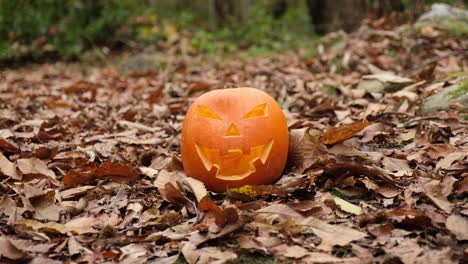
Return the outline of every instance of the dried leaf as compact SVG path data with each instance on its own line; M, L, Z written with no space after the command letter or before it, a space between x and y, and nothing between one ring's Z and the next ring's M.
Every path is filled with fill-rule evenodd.
M451 214L447 219L446 223L447 229L449 229L452 233L456 235L456 237L460 240L468 240L468 218L457 214Z
M95 173L97 178L108 179L120 183L128 183L139 180L139 173L131 166L124 164L112 163L111 161L107 161L96 169Z
M450 213L452 209L453 205L449 202L447 198L448 194L446 194L442 193L442 186L440 181L421 177L420 180L421 186L422 187L417 190L418 191L426 196L438 207L443 210L447 213Z
M64 185L65 188L69 188L82 184L89 182L95 179L96 178L95 171L97 167L96 163L91 163L87 165L87 166L73 170L71 170L63 177L62 181Z
M172 203L181 204L186 203L187 199L172 183L168 182L169 183L166 183L164 188L159 189L160 192L163 199L167 201Z
M203 211L220 212L221 210L218 205L215 204L209 196L204 196L206 197L202 198L198 204L198 206L199 210Z
M16 153L20 152L20 150L18 146L14 142L7 139L3 138L0 137L0 149L4 149L4 150Z
M92 233L96 232L93 227L95 223L95 218L89 217L84 217L80 218L77 218L70 221L65 224L62 224L54 222L47 222L43 223L35 220L29 219L23 219L16 222L15 224L19 225L23 225L36 230L40 230L45 232L58 233L66 234L67 232L71 232L75 234L79 234Z
M389 183L393 185L399 185L402 183L387 174L382 170L375 167L366 166L359 164L347 162L343 162L341 163L332 163L327 166L321 175L317 180L319 185L323 184L325 181L330 180L334 185L339 184L345 179L350 176L359 177L367 177L371 179L376 182L385 182Z
M308 217L299 223L309 228L318 236L323 240L318 247L320 249L327 250L327 251L331 250L334 245L344 246L348 244L353 241L361 239L367 236L366 233L347 227L340 225L336 225L328 224L314 217Z
M294 246L288 247L286 251L283 255L284 256L288 258L291 258L298 259L302 258L308 254L308 250L307 250L304 248L296 245Z
M372 124L373 124L373 122L363 121L359 121L347 125L339 126L341 127L332 128L328 130L319 137L320 141L325 144L333 144L350 138L354 136L363 129L368 126Z
M0 258L6 258L12 260L19 260L23 259L27 257L27 253L19 249L12 244L8 239L4 237L0 237Z
M296 173L302 173L309 168L323 157L327 153L327 149L325 145L315 136L310 135L305 129L298 129L290 132L289 137L289 151L288 156L287 167L293 168Z
M87 91L92 91L103 87L103 85L98 84L83 80L81 80L63 89L64 92L69 93L83 93Z
M65 187L68 188L76 186L80 184L86 183L96 179L106 179L120 183L125 183L127 184L133 181L139 180L139 174L134 168L130 166L125 164L119 164L110 162L112 161L108 161L98 167L96 163L90 163L83 167L74 170L70 170L62 179Z
M340 208L342 210L355 215L359 215L363 214L362 208L353 204L350 203L338 197L334 197L334 201Z
M15 164L11 162L0 152L0 174L9 177L16 180L20 180L22 179L22 175L17 171Z
M33 158L25 159L19 159L17 162L18 167L20 171L24 174L41 175L45 176L55 181L56 180L56 176L54 172L47 167L46 163L36 158L32 157Z

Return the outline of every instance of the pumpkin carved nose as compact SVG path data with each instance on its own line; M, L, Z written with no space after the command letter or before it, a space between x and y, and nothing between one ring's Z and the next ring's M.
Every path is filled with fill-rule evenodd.
M234 125L236 124L231 124L228 129L225 135L227 137L240 136L240 134L238 128Z

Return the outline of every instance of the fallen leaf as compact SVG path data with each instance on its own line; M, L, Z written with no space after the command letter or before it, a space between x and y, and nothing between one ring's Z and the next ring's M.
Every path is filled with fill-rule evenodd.
M359 215L363 214L362 208L353 204L350 203L338 197L334 197L334 201L338 207L342 210L355 215Z
M308 250L307 250L304 248L296 245L294 246L288 247L286 251L283 255L284 256L288 258L291 258L298 259L302 258L308 254Z
M309 168L323 157L327 153L327 149L325 145L315 136L310 135L305 129L297 129L290 132L289 137L289 151L288 156L287 167L293 168L295 172L302 173Z
M139 173L132 167L128 165L124 164L113 163L110 161L108 161L98 167L96 163L90 163L82 167L77 169L71 170L64 176L62 180L66 188L73 187L77 185L89 182L96 179L106 179L120 183L128 183L139 180Z
M320 141L325 144L333 144L350 138L354 136L363 129L368 126L372 124L373 124L373 122L363 121L359 121L350 124L341 126L339 127L331 128L324 133L319 137Z
M108 160L103 164L96 169L95 174L97 178L108 179L120 183L128 183L139 180L139 174L132 166L124 164L113 163Z
M92 233L96 232L94 228L92 227L95 223L95 218L89 217L83 217L81 218L77 218L69 221L65 224L61 224L56 222L47 222L43 223L35 220L27 219L23 219L16 222L15 224L19 225L23 225L36 230L40 230L45 232L58 233L66 234L67 232L71 232L75 234L79 234Z
M42 175L47 177L55 181L56 180L56 176L54 172L48 168L45 162L36 158L32 157L33 158L25 159L21 159L17 160L17 164L19 169L23 174Z
M204 196L206 197L202 198L198 204L198 206L199 210L204 211L220 212L221 210L218 205L215 204L209 196Z
M195 196L198 202L200 202L202 198L209 194L208 193L204 184L204 183L196 179L188 177L181 177L179 179L183 186L187 186L193 193Z
M1 174L16 180L20 180L22 179L22 175L18 172L15 164L11 162L0 152L0 174Z
M69 188L82 184L89 182L95 179L96 178L95 171L97 167L97 163L90 163L83 167L72 170L69 171L62 179L65 188Z
M7 139L3 138L0 137L0 149L4 149L4 150L16 153L20 152L20 150L18 146L14 142Z
M420 192L419 193L423 194L429 198L436 206L443 210L447 213L450 213L453 205L449 202L447 198L447 194L442 193L442 187L441 182L437 180L433 180L428 178L420 177L420 181L421 187L416 190Z
M69 86L64 88L63 91L66 93L76 93L80 94L85 92L88 91L92 91L103 87L103 85L98 84L83 80L81 80Z
M446 225L447 229L449 229L452 233L456 235L456 237L460 240L468 240L468 218L457 214L452 214L447 218Z
M166 183L164 188L159 189L160 192L163 199L169 202L177 204L182 204L186 202L187 198L171 183L169 182L167 183Z
M8 239L4 237L0 237L0 258L4 257L11 260L19 260L23 259L27 257L27 253L19 249L12 244Z
M393 185L398 185L402 184L400 181L392 177L383 170L376 167L367 166L355 163L347 162L340 163L332 163L327 165L322 174L318 177L316 181L319 186L330 180L333 185L341 184L343 180L350 176L359 177L367 177L378 183L381 182L385 182L389 183Z
M398 243L398 245L389 249L386 249L387 252L392 254L392 255L396 256L405 264L412 264L416 263L416 259L423 251L423 250L418 244L415 239L405 238Z
M237 254L227 250L222 250L218 248L214 247L206 247L199 249L196 248L196 246L189 242L185 242L182 248L182 253L189 264L207 264L214 263L220 264L236 258Z

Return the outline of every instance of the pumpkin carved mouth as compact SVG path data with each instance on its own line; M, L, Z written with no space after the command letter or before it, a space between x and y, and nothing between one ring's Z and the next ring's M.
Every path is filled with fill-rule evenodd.
M268 143L250 148L249 153L245 154L240 148L232 149L227 150L226 154L221 154L220 149L212 149L195 144L197 152L207 171L210 171L214 166L217 169L215 177L224 180L240 180L250 175L256 171L255 161L260 160L264 165L269 155L273 144L273 138Z

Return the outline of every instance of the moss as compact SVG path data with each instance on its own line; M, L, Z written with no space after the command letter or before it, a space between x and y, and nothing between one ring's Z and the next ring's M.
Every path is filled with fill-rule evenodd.
M446 29L448 35L455 38L468 36L468 22L467 20L457 19L445 19L440 22Z
M443 78L437 80L434 82L444 82L452 79L456 77L464 76L468 76L468 71L464 71L462 72L458 72L452 73Z
M460 84L458 88L452 91L448 92L445 96L450 98L451 99L456 99L464 95L468 94L468 79L464 79Z

